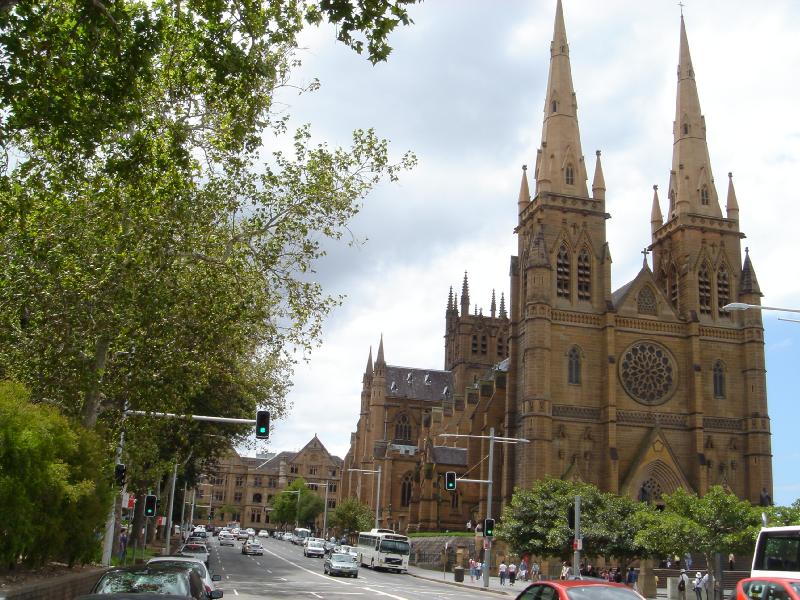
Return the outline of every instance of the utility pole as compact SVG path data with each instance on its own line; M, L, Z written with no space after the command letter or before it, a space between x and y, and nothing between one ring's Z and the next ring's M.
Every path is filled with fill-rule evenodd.
M379 528L380 503L381 481L381 466L378 466L375 470L351 468L347 471L372 474L377 474L376 506L375 515L375 529ZM360 481L360 474L359 476L359 483Z
M581 524L581 496L576 496L574 501L575 523L573 549L573 574L576 578L580 577L580 567L582 543Z
M166 555L170 555L170 551L172 528L172 518L174 503L175 490L177 474L177 459L174 463L171 485L171 490L167 518L166 551Z

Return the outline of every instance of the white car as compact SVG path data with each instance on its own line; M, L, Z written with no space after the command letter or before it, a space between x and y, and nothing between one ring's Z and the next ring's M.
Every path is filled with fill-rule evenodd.
M232 546L236 545L235 544L235 538L231 533L227 532L221 532L218 537L220 547L221 546L227 545Z
M267 538L269 537L269 532L267 529L263 529L258 532L258 537Z
M199 543L186 543L181 548L178 554L180 556L184 556L198 559L205 563L208 567L209 559L209 553L207 547Z
M255 530L252 528L247 528L246 531L250 536L255 536L256 534Z
M304 556L309 557L313 556L324 557L325 551L323 542L315 539L307 542L304 546L303 552Z
M175 566L182 567L186 564L199 575L203 581L207 596L216 589L214 583L221 580L221 575L212 575L205 564L202 560L190 557L174 556L152 557L147 563L147 565L156 564L163 566Z

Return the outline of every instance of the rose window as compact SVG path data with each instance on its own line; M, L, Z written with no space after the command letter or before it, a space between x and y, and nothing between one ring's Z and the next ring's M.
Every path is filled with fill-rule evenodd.
M619 371L621 382L626 392L634 399L642 403L652 405L659 404L667 400L675 386L677 373L672 357L665 348L653 342L637 342L628 348L624 353L620 362Z

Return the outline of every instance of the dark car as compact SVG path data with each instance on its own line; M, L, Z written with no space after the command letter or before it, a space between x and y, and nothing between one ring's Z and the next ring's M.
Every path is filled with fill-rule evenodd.
M740 580L737 584L735 600L800 600L800 580L776 577L753 577Z
M517 600L643 600L643 597L633 590L622 584L606 582L605 580L597 580L575 579L573 580L558 580L537 582L529 585L517 596Z
M92 589L91 594L80 597L76 600L114 599L119 600L130 598L138 600L154 595L161 600L168 598L179 598L183 600L205 600L223 597L223 591L215 590L207 594L202 578L190 568L184 568L173 566L139 565L130 567L115 568L105 572Z

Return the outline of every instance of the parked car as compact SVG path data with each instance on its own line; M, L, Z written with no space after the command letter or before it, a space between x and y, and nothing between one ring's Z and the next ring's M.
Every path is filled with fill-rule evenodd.
M205 545L196 543L186 543L181 548L178 553L179 556L185 556L198 558L202 560L207 567L209 563L209 551Z
M325 554L324 546L322 541L315 539L313 539L308 541L304 544L303 551L304 556L309 557L314 556L323 557Z
M247 530L243 529L240 529L236 535L237 536L235 536L237 540L245 540L249 539L250 535Z
M740 580L737 584L735 600L800 600L800 580L775 577L752 577Z
M324 559L323 570L325 574L334 575L344 575L354 577L358 577L358 565L350 554L342 553L333 553Z
M289 532L287 532L283 534L282 540L285 541L292 542L293 544L293 534Z
M233 535L228 532L221 531L218 537L219 545L222 546L226 545L233 546L235 545L235 539Z
M249 540L242 545L242 554L255 555L263 555L263 547L261 544L261 542L256 539L251 539L253 540Z
M171 598L181 598L189 600L204 600L224 597L221 590L215 590L208 594L200 576L191 568L151 565L138 565L130 567L114 568L104 573L92 589L89 595L80 596L77 600L99 600L105 598L119 600L142 600L146 598L163 598L166 594Z
M147 563L148 566L153 565L158 565L159 567L168 566L173 566L183 568L190 568L196 572L202 578L207 594L209 594L216 589L214 582L221 581L221 575L212 575L209 571L205 563L201 560L186 556L161 556L152 558Z
M254 536L256 535L256 531L252 528L247 528L246 531L250 536Z
M549 599L554 600L644 600L640 594L622 584L608 582L604 580L595 580L575 579L573 580L551 580L532 583L517 596L517 600Z
M269 530L265 529L263 529L258 532L258 537L266 538L270 537L270 535Z

